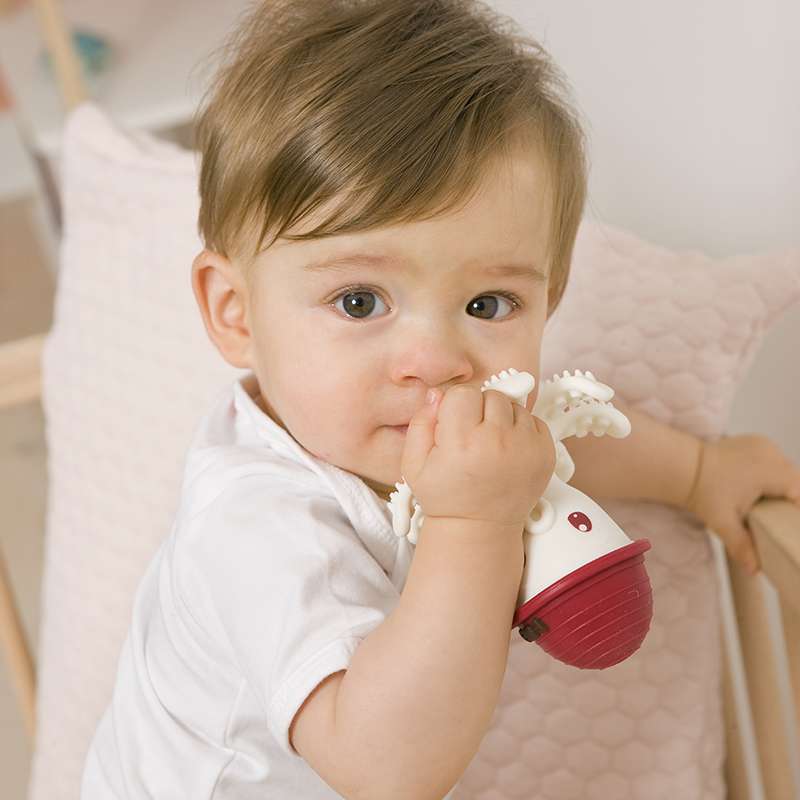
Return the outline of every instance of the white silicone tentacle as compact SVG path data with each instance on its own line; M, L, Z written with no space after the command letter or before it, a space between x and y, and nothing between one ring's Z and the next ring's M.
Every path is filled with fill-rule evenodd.
M554 470L555 475L561 480L566 483L572 478L575 470L574 462L562 441L556 441L556 462Z
M409 531L412 512L412 505L413 497L409 486L404 480L395 484L397 490L390 493L389 506L392 517L392 525L394 533L399 537L403 537L407 536Z
M400 592L402 591L410 566L413 555L413 550L411 545L406 537L400 537L398 543L398 548L397 553L390 577L390 580L395 588Z
M512 368L507 370L503 370L497 375L493 375L482 384L481 391L492 389L501 392L523 407L526 405L528 397L535 387L535 377L527 372L520 372Z
M612 388L597 381L592 372L576 370L572 375L566 369L561 376L555 374L552 379L540 384L540 391L532 412L549 423L556 437L561 440L570 436L582 437L590 433L596 436L609 435L619 439L630 434L630 424L626 416L609 402L615 393Z
M410 522L409 532L407 538L411 542L415 545L418 543L418 538L420 530L424 522L425 517L421 507L418 503L414 502L414 512Z
M424 521L424 514L421 507L414 498L409 485L404 480L395 484L396 490L390 493L389 506L392 518L392 528L397 538L406 539L416 546L420 529Z

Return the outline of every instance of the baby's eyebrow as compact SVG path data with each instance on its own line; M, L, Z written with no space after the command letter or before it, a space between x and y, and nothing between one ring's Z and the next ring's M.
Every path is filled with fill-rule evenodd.
M362 253L353 253L340 255L305 264L303 270L309 272L346 272L361 267L389 267L403 271L408 271L407 263L402 260L391 256ZM545 283L548 276L533 263L515 263L488 265L482 265L476 261L471 266L465 265L465 269L501 277L520 277L535 283Z

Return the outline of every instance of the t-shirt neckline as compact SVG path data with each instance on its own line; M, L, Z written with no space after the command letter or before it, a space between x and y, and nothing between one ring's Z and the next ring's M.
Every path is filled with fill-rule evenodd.
M256 401L259 391L256 374L250 372L234 381L234 401L238 412L244 415L253 430L261 440L293 460L302 462L324 478L339 499L348 498L350 507L349 511L366 526L396 549L398 543L392 527L389 503L383 499L357 475L319 458L305 448L286 430L265 413Z

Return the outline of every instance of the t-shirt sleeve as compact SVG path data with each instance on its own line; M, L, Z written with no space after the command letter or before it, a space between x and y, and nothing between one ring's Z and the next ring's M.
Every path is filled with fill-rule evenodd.
M277 482L273 475L239 478L189 524L175 546L179 592L196 622L213 637L220 639L263 706L271 733L286 752L299 758L287 738L292 719L306 698L326 676L347 668L358 644L390 614L400 597L385 572L360 540L337 500L301 483Z

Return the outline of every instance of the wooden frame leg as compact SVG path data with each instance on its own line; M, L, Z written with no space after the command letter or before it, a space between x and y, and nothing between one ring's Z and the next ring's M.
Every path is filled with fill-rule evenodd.
M15 601L3 554L0 548L0 646L3 650L15 685L25 725L32 743L35 735L35 668Z

